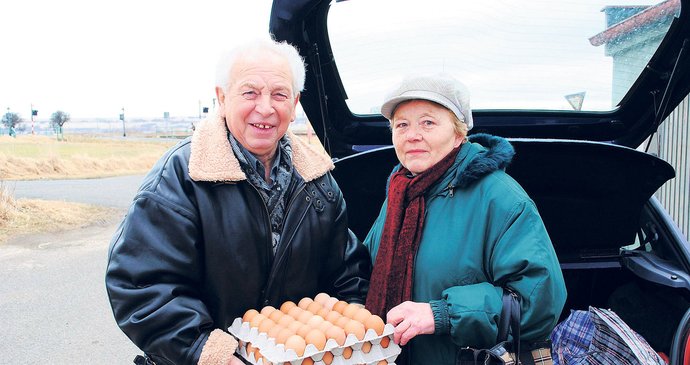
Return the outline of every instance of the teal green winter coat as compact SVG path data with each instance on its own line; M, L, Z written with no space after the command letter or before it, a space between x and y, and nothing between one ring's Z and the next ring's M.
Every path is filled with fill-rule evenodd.
M479 134L470 137L470 142L463 144L453 166L425 195L426 212L422 236L415 262L412 301L430 303L435 319L435 334L417 336L410 343L412 364L453 364L458 347L487 348L496 343L498 321L502 305L502 286L509 286L522 297L521 340L534 341L547 339L559 317L566 298L564 281L555 252L535 204L517 182L503 171L515 153L508 141L500 137ZM364 242L375 261L386 216L387 200Z

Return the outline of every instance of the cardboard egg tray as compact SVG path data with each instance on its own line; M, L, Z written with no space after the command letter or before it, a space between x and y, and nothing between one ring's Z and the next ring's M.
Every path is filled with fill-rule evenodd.
M286 350L283 344L276 344L273 338L268 338L267 333L259 333L257 328L250 328L249 323L243 322L241 318L236 318L227 331L240 341L240 345L237 350L240 356L249 362L256 365L300 365L305 358L311 358L315 365L321 365L325 364L322 360L326 352L330 351L333 355L332 365L342 365L365 364L377 365L380 361L385 360L388 364L395 365L394 361L401 352L401 348L393 342L393 335L394 327L390 324L385 325L382 335L377 335L375 331L371 329L367 330L363 340L359 340L352 334L348 334L343 346L339 346L335 340L328 338L324 350L319 351L313 344L307 344L303 356L299 356L291 349ZM259 349L261 354L268 362L263 359L256 360L253 353L247 354L247 343ZM352 350L352 356L346 360L342 354L349 346ZM384 337L388 337L390 341L386 348L381 347L380 342ZM372 344L369 351L365 352L362 347L368 342Z

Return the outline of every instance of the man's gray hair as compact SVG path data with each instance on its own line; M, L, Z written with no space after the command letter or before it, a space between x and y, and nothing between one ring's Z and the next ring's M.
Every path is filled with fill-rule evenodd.
M261 52L271 52L287 58L292 73L293 91L293 96L295 96L303 90L305 81L305 64L303 59L295 47L285 41L279 42L272 39L266 39L262 38L253 40L237 46L230 50L223 53L218 62L216 70L216 86L226 90L231 86L230 73L231 69L235 66L236 62L248 56Z

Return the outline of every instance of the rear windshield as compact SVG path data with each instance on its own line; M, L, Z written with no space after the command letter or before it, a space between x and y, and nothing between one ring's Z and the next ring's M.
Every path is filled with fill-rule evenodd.
M332 3L328 18L328 31L336 64L348 97L348 106L354 114L376 114L387 91L405 75L445 72L465 82L472 92L472 109L609 111L615 108L631 87L661 43L674 17L680 13L680 1L626 1L574 0L508 1L504 0L462 1L351 0Z

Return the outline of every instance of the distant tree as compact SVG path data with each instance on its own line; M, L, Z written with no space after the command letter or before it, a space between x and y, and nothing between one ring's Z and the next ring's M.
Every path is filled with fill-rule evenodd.
M16 136L15 130L17 126L23 122L23 121L19 115L19 114L11 112L8 112L3 115L2 120L2 124L9 129L9 135L12 136Z
M50 121L53 128L56 134L58 140L63 139L62 126L70 120L70 115L62 111L58 110L51 115Z

